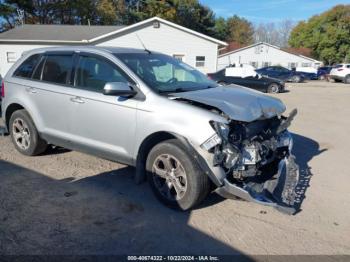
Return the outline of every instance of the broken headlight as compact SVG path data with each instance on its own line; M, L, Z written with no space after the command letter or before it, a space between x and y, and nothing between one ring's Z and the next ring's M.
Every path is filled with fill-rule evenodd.
M216 132L214 135L204 142L201 146L202 148L208 151L209 150L216 146L216 145L221 144L223 139L227 141L229 133L229 126L224 123L212 121L210 121L210 124Z
M229 132L230 132L230 128L227 124L220 122L211 121L210 123L214 130L216 131L220 138L225 139L223 140L228 140Z
M221 139L217 133L214 134L214 135L204 142L204 143L200 146L204 149L208 151L215 146L219 144L221 144L222 140Z

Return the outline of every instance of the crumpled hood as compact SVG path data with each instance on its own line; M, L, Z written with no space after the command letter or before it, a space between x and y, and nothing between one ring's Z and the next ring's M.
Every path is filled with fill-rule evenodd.
M262 118L270 118L274 116L282 114L286 109L281 100L250 89L234 85L229 85L231 86L211 88L195 91L172 94L177 97L197 102L218 108L232 119L238 121L250 122Z

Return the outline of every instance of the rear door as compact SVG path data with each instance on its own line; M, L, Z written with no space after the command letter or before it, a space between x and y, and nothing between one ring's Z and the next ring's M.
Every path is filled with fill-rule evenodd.
M39 114L43 124L43 136L47 138L50 141L58 142L55 140L57 139L65 141L69 141L70 133L70 117L72 114L71 93L73 89L71 77L73 66L73 52L56 52L54 53L46 53L33 75L33 80L35 83L27 90L35 100L36 103L39 110ZM58 144L62 144L60 141Z
M99 155L108 159L116 160L125 163L129 163L131 159L133 144L133 137L135 137L136 125L136 112L137 100L130 98L103 95L103 91L104 85L108 82L124 82L129 84L133 82L118 66L108 59L98 55L86 53L79 55L75 72L75 95L72 101L73 110L71 124L72 139L77 149Z

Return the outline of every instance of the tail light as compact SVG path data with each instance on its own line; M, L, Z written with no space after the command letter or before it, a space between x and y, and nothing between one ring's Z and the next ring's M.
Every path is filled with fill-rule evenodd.
M210 79L212 79L211 75L207 74L207 77Z
M4 98L5 96L5 90L4 81L2 81L1 86L1 97Z

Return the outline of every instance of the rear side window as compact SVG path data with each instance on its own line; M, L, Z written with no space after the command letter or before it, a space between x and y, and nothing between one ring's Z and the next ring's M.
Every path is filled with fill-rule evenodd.
M41 76L42 70L45 60L45 58L43 57L36 68L32 76L32 79L39 80L41 80Z
M42 80L45 81L60 84L66 84L67 80L68 76L69 77L72 70L73 64L73 56L71 55L48 55L45 62L42 74Z
M35 54L26 59L15 71L13 76L27 78L31 78L33 71L39 61L41 55L39 54Z
M81 56L79 60L78 66L76 74L76 86L81 87L85 89L90 91L101 92L107 82L123 82L128 83L129 81L124 72L115 65L109 62L102 58L95 57Z

